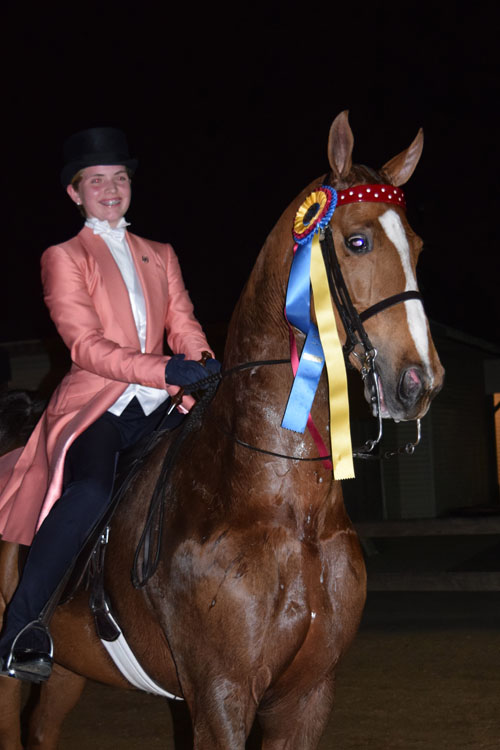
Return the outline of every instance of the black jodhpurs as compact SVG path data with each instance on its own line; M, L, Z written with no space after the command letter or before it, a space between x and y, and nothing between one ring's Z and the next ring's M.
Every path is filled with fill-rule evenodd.
M156 429L163 420L162 426L174 427L183 419L177 410L164 421L170 400L165 401L149 416L145 415L138 401L134 398L119 417L107 412L99 418L78 437L68 450L65 465L65 481L62 495L53 507L34 538L19 585L8 607L7 618L0 640L0 657L6 656L17 633L30 622L37 619L96 524L105 512L111 499L116 466L119 453Z

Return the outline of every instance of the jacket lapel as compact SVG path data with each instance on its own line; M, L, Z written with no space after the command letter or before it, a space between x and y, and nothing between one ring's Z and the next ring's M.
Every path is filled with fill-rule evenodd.
M142 287L146 305L147 326L146 347L151 346L158 336L158 330L162 331L164 327L166 311L165 307L168 294L167 276L164 261L151 244L142 238L127 232L126 236L132 255L137 273Z
M80 233L79 237L85 249L95 260L102 276L104 283L103 285L107 293L110 304L115 314L115 323L119 325L126 334L127 338L139 348L139 340L130 302L128 291L120 271L110 251L103 239L97 235L88 227L84 227Z

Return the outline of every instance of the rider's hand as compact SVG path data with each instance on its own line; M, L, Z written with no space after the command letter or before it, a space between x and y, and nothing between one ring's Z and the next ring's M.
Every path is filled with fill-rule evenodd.
M170 358L166 366L165 373L166 384L182 386L185 392L189 393L193 390L192 385L206 378L210 375L219 373L221 366L217 359L209 358L206 360L204 365L194 360L186 360L184 354L177 354Z

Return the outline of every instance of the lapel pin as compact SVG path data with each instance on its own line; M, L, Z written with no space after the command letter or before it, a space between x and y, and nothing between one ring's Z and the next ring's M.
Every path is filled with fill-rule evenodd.
M148 263L149 261L149 260L148 256L142 256L142 260L144 263Z

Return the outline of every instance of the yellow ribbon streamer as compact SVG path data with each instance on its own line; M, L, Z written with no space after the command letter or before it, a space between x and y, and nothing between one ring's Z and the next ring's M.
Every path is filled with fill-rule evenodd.
M312 238L311 263L311 280L317 324L324 353L328 378L330 417L330 439L334 476L336 480L355 478L350 433L347 379L343 352L338 334L325 267L321 251L318 231Z

